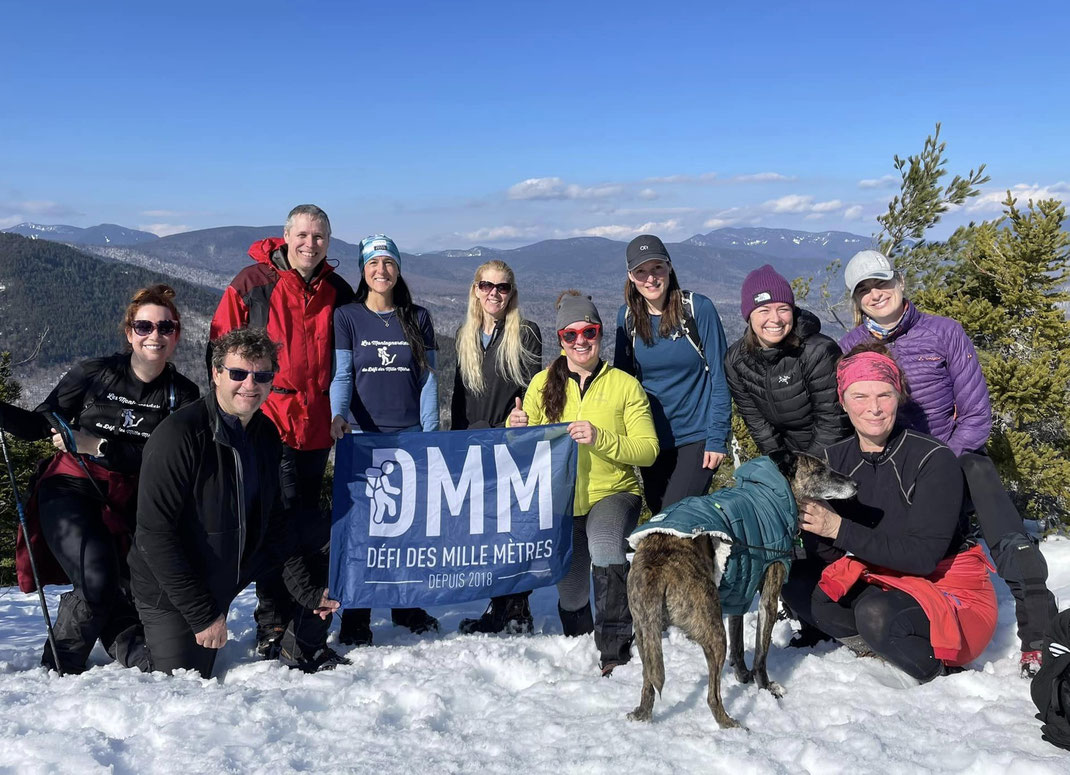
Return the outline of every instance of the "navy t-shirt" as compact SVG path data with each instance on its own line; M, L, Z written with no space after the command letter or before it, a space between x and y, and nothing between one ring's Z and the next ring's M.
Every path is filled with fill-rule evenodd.
M396 313L375 313L360 303L350 303L335 310L335 346L337 350L350 350L353 356L352 367L354 387L349 407L359 428L366 432L396 432L420 425L420 395L425 376L416 367L410 347ZM425 308L414 304L415 317L427 351L436 350L435 336L430 315Z

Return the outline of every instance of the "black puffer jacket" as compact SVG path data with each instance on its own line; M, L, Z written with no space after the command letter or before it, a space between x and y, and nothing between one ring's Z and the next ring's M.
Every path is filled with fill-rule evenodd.
M848 419L837 401L836 378L836 362L842 353L835 341L820 333L821 322L811 313L796 307L793 333L797 335L798 343L750 351L742 338L729 347L725 357L725 373L732 396L755 442L763 454L785 447L794 451L813 453L850 435L851 431Z

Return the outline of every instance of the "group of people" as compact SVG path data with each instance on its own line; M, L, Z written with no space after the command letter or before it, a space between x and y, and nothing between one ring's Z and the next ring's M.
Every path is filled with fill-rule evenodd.
M971 538L970 503L997 566L1015 594L1024 672L1039 667L1043 628L1055 612L1042 555L1031 542L984 449L992 422L988 394L973 347L957 322L921 313L904 298L903 278L883 254L863 250L848 264L845 277L859 323L839 344L823 334L817 317L797 307L790 284L768 264L747 275L740 296L746 334L729 348L713 301L681 288L666 247L655 235L641 235L627 245L624 302L616 318L613 365L603 357L604 323L592 300L575 289L560 294L554 323L560 352L544 369L540 327L521 316L516 278L507 263L490 260L476 270L458 337L450 426L455 429L565 423L578 448L571 566L558 585L560 619L566 636L594 635L604 676L631 658L632 628L627 597L626 541L645 502L654 513L685 497L704 495L728 451L733 400L761 453L783 448L820 455L860 484L856 500L798 504L805 556L794 562L783 600L802 625L795 646L833 637L859 652L873 652L923 681L979 655L996 625L987 557ZM205 397L168 363L182 331L173 291L163 284L136 293L121 323L129 351L76 365L33 414L0 403L4 428L26 439L51 437L58 453L37 472L30 512L31 529L19 549L54 556L60 573L41 582L71 581L56 618L54 648L46 644L43 663L73 674L82 671L97 639L122 664L148 670L194 669L208 677L227 635L230 602L250 583L256 583L257 652L309 673L349 662L326 644L332 614L341 613L340 643L369 646L373 640L369 609L341 610L327 588L330 517L319 504L330 447L347 432L417 432L439 430L437 348L431 315L412 300L396 243L381 233L360 242L360 279L356 291L327 262L331 222L319 207L301 204L290 212L283 235L250 246L251 264L227 288L211 323L207 360L211 389ZM481 616L460 622L463 633L532 632L528 592L493 598ZM392 622L418 633L438 630L439 622L422 608L392 610Z

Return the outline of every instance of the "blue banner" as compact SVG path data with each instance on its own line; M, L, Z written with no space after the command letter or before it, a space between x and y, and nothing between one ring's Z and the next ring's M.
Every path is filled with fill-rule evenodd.
M336 445L329 590L344 607L419 607L453 603L530 590L557 582L568 569L572 551L572 513L576 468L576 446L562 424L526 428L420 433L346 435Z

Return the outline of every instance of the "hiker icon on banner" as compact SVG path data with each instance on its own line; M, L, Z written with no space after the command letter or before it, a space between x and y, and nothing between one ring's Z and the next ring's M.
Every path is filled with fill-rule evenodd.
M399 495L402 489L392 485L388 477L397 470L396 463L390 459L382 462L381 467L370 467L365 470L365 475L367 479L366 494L370 499L371 503L369 508L371 520L374 524L382 524L384 520L384 512L392 518L396 516L397 510L396 502L392 496Z

